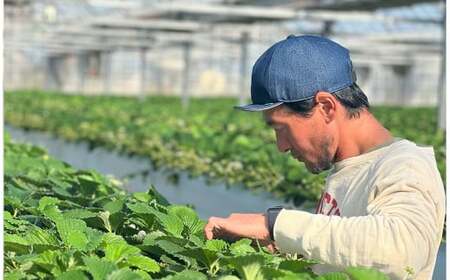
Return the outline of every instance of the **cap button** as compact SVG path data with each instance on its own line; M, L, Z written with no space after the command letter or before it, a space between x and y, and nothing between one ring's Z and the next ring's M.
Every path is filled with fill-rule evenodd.
M292 34L290 35L285 39L289 39L297 37L296 36Z

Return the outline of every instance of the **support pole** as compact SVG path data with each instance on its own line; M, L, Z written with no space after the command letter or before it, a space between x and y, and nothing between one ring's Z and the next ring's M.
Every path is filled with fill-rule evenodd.
M242 32L241 35L240 46L241 50L240 73L239 99L239 105L244 105L246 98L247 95L248 97L248 88L247 84L249 83L248 66L248 47L250 39L249 34L248 32Z
M144 47L141 47L140 50L140 59L141 63L140 78L140 86L139 99L142 100L145 98L146 82L147 65L146 56L148 48Z
M85 81L87 69L88 59L88 54L86 53L80 53L78 56L78 89L77 87L78 93L84 93Z
M60 58L56 56L48 56L47 59L46 80L46 89L49 90L62 90L62 84L61 79L59 73L59 68Z
M191 56L192 43L190 42L186 42L182 44L183 48L183 54L184 64L182 84L181 93L182 100L182 104L183 108L187 108L189 104L189 96L190 92L189 87L189 80L190 76L189 74L190 70Z
M438 88L438 129L446 130L446 93L445 95L446 89L446 78L445 80L446 72L446 14L444 8L444 12L442 24L442 28L441 51L441 65L439 81ZM444 4L445 7L445 1Z
M106 51L102 52L102 64L103 82L103 92L107 94L111 93L111 60L112 52L108 50L109 51Z

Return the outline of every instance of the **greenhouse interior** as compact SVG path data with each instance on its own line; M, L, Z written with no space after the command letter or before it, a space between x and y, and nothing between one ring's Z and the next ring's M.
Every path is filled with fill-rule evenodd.
M405 265L400 273L379 260L385 253L363 251L355 240L349 246L372 260L347 258L333 236L327 248L302 249L311 239L298 238L302 243L294 254L284 253L274 236L275 251L255 238L208 238L206 231L213 217L231 217L231 213L264 213L273 206L284 205L281 214L289 209L315 216L328 198L324 189L336 168L315 175L304 163L281 150L278 132L264 122L268 114L243 112L234 107L252 103L255 65L270 47L290 36L314 35L327 38L348 49L357 84L370 103L369 113L396 138L433 148L436 172L446 189L446 73L446 1L408 0L279 0L80 0L4 0L3 106L4 110L4 279L259 279L430 279L446 279L446 223L434 251L406 241L423 239L406 237L394 248ZM410 255L410 248L429 256L425 264ZM334 265L335 270L318 273L320 265ZM320 257L336 250L338 255L330 261ZM378 242L389 242L389 237L378 237ZM325 218L347 218L331 216L332 207ZM420 224L414 233L420 235Z

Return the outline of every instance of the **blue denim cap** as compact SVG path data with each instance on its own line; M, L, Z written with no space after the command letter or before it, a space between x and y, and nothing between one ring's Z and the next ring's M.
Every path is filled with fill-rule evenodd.
M276 43L261 55L254 65L252 72L251 94L252 104L234 107L247 111L261 111L270 109L285 103L306 100L314 97L317 92L322 91L332 93L352 85L356 80L353 70L348 50L337 43L323 37L310 35L296 36L290 34L286 39Z

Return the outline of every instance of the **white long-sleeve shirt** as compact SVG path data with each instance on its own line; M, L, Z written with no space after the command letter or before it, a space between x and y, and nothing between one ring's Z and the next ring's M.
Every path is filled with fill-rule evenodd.
M431 279L443 230L445 210L445 194L443 184L436 165L433 149L428 147L420 147L407 140L399 140L389 145L358 156L352 157L336 163L328 176L322 197L315 214L297 210L282 210L275 221L274 234L275 243L281 252L301 254L305 257L319 260L324 263L313 266L313 271L320 274L333 271L340 271L349 266L362 266L375 268L385 273L392 279ZM413 269L413 275L406 278L408 267Z

